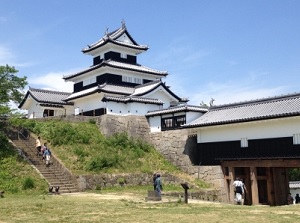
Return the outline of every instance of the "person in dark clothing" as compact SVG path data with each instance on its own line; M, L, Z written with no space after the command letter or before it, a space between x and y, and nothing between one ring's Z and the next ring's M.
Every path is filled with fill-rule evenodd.
M294 199L293 198L291 195L291 193L288 193L288 195L287 199L288 205L293 204Z
M160 176L160 175L158 172L156 175L155 184L156 188L155 186L155 190L158 196L161 196L161 191L163 190L162 183Z
M296 194L295 199L295 204L296 204L300 203L300 198L299 194Z
M156 182L157 173L154 173L153 178L153 185L155 191L156 189L156 184L155 180Z

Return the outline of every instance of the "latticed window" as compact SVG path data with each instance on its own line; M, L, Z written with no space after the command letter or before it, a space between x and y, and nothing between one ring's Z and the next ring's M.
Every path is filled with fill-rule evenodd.
M54 110L46 109L45 109L43 113L43 117L55 116L54 115Z
M186 116L184 115L180 115L182 116L175 116L163 118L161 120L161 126L162 130L174 129L177 128L181 127L181 125L186 124Z
M175 122L175 126L178 127L179 127L184 124L186 124L186 117L184 116L177 116L179 117L174 117Z

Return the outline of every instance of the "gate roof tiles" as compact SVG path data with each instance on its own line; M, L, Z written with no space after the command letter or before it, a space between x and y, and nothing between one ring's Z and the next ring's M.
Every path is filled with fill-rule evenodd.
M275 97L266 98L255 100L224 105L214 106L210 107L208 112L202 116L190 123L183 126L185 127L194 127L209 126L226 124L233 123L249 122L250 121L270 119L283 117L296 116L300 116L300 93L291 94Z

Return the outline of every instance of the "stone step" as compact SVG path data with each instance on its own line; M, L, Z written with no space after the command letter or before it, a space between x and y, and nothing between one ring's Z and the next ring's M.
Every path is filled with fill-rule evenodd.
M22 149L22 150L24 154L39 171L44 177L48 182L51 185L56 186L60 186L60 188L59 192L61 193L65 193L78 192L78 190L74 184L69 180L69 176L64 173L61 172L60 167L61 166L56 166L55 163L57 163L55 159L52 159L52 165L51 165L47 167L44 160L43 161L41 156L37 156L37 152L35 146L35 139L31 138L28 140L23 140L19 139L15 140L12 140L16 146L18 148Z

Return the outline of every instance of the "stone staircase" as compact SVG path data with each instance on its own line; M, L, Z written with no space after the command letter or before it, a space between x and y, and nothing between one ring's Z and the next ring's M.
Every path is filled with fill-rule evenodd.
M45 178L49 185L55 187L59 186L59 193L66 193L79 192L72 178L72 174L58 161L54 155L52 155L51 160L51 164L47 167L41 156L37 156L35 145L35 138L31 137L29 133L23 134L17 131L11 131L7 135L18 149L21 150L23 155L34 165L41 175Z

